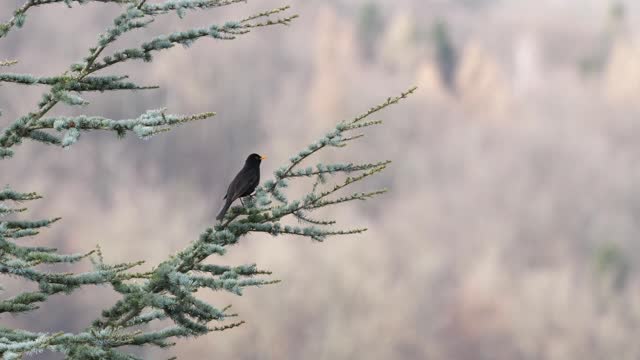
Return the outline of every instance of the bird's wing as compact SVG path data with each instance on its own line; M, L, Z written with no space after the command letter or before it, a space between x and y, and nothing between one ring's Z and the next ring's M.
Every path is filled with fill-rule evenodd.
M230 184L227 193L226 197L232 200L232 201L242 196L244 186L245 187L247 172L246 168L243 168L235 177Z
M239 197L243 197L251 195L255 189L258 183L258 182L252 179L248 182L246 187L241 190L244 190L240 193Z

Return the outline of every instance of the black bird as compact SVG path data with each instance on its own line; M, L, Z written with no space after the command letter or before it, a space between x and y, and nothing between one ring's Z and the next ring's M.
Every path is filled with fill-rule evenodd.
M232 203L237 199L251 195L259 183L260 179L260 164L263 159L266 159L266 157L253 153L247 157L244 166L229 185L227 192L224 198L226 201L224 206L216 217L217 220L222 220Z

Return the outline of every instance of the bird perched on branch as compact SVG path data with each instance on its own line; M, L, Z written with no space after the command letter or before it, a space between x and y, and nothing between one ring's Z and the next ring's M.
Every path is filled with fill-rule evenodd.
M253 153L247 157L244 166L229 185L227 192L224 198L226 201L223 207L215 219L222 220L232 203L237 199L251 195L259 183L260 179L260 163L267 157Z

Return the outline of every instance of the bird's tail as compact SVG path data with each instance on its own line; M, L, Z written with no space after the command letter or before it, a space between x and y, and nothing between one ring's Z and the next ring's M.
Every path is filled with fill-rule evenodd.
M222 220L232 203L231 199L228 196L225 202L225 203L225 204L221 210L220 211L216 218L216 220Z

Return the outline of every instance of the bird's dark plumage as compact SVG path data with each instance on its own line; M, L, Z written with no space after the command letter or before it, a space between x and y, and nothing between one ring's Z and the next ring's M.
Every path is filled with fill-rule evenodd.
M230 184L224 198L226 201L223 207L215 219L222 220L231 205L236 199L251 195L259 183L260 179L260 163L265 157L254 153L248 156L243 167Z

